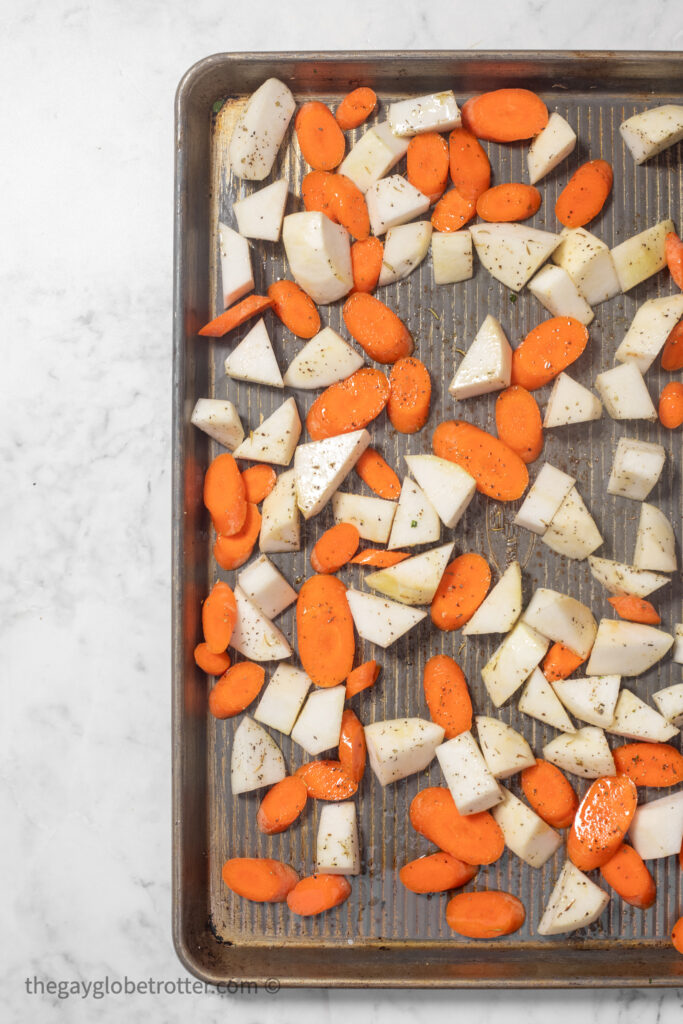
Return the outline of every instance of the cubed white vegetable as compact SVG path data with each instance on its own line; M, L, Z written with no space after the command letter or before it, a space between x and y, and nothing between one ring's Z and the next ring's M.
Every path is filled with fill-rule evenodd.
M616 674L624 676L636 676L642 674L664 657L673 644L673 636L649 625L621 620L601 619L592 652L586 670L587 675L605 675Z
M231 756L231 790L233 795L249 792L265 787L271 786L283 779L287 774L284 758L281 751L273 738L249 716L245 715L239 723L234 735Z
M389 228L385 237L383 258L378 285L383 286L396 282L408 276L424 259L427 254L433 226L427 220L402 224Z
M537 588L522 616L522 621L549 639L561 643L582 658L586 658L590 652L597 630L597 623L590 609L576 599L548 588Z
M221 266L222 289L224 306L227 308L254 288L254 283L248 241L227 225L220 223L219 228L219 239Z
M244 338L230 353L225 360L225 374L233 378L258 383L268 386L280 388L284 386L282 378L264 320L260 318Z
M683 106L674 104L667 104L637 113L620 124L620 133L636 164L642 163L683 139Z
M502 800L501 788L491 772L471 732L466 731L451 739L437 747L436 754L447 785L460 815L467 815L484 812Z
M655 692L653 695L653 700L662 716L670 723L678 728L683 727L683 683L679 683ZM678 644L678 632L680 627L676 627Z
M535 765L536 759L526 739L508 724L496 718L485 716L476 716L476 723L479 742L488 770L498 779L506 779L528 767Z
M550 525L542 537L542 542L556 552L570 558L581 560L587 557L602 544L602 537L594 521L577 490L574 486L569 492L554 516Z
M557 680L552 681L553 690L565 707L581 721L604 729L611 725L614 718L621 680L619 674Z
M339 172L350 178L362 192L366 192L371 185L386 175L406 153L409 145L409 139L399 137L393 133L388 121L374 126L365 132L352 148L339 167Z
M399 101L390 104L388 118L392 131L400 137L408 137L427 132L446 132L461 125L461 115L453 90L446 91Z
M254 713L254 719L289 736L303 705L312 682L306 673L290 664L281 663L269 681Z
M494 633L505 633L512 629L522 610L522 577L519 563L515 560L506 569L502 576L464 627L462 631L463 635L478 635Z
M332 498L333 515L335 523L346 522L351 523L357 527L361 538L377 543L385 544L389 537L396 509L398 503L384 499L337 491Z
M498 320L489 313L483 322L460 364L449 386L449 393L457 400L482 395L508 387L510 383L512 360L512 351L507 338Z
M244 432L238 412L232 402L217 399L199 398L196 403L191 418L191 423L216 441L232 451L241 443L244 437Z
M628 689L622 689L619 694L612 722L607 731L613 734L630 739L648 742L660 742L664 743L679 734L679 730L671 724L657 711L641 700L638 696Z
M492 809L492 815L503 833L506 846L523 861L533 868L541 868L562 844L562 837L525 803L504 787L500 787L503 794L503 801Z
M420 487L407 476L403 481L401 492L394 517L388 544L389 551L438 541L440 536L440 521L436 510Z
M672 652L672 660L677 663L683 664L683 624L675 624L675 630L674 634L675 638L674 646Z
M237 221L239 233L244 237L279 242L288 192L287 181L280 179L245 197L234 201L233 210Z
M565 709L540 668L535 668L526 683L518 702L519 711L565 733L571 733L576 731L574 726Z
M279 474L275 487L262 503L262 517L259 546L262 553L271 553L287 551L298 551L300 547L300 524L295 485L294 470Z
M336 331L329 327L325 327L306 344L290 363L285 373L284 384L289 387L305 390L324 388L348 377L362 367L364 362L363 356L352 348Z
M581 294L573 281L564 269L554 264L545 264L529 282L528 287L531 292L553 316L571 317L586 325L590 324L594 318L594 312Z
M560 235L514 223L487 223L471 226L469 230L480 260L483 265L494 278L515 292L519 291L551 254L560 242Z
M500 706L515 693L544 657L549 645L548 640L522 622L518 622L512 630L504 639L482 670L481 675L491 699L496 707Z
M552 112L544 129L532 140L527 153L527 161L530 183L534 184L553 170L572 152L576 144L576 133L566 120L556 112Z
M574 931L588 926L596 920L608 905L610 898L609 894L583 873L568 859L562 869L537 929L539 934L550 936Z
M608 485L608 493L642 501L646 498L658 481L664 466L666 455L664 447L656 443L643 441L637 439L621 437L618 441Z
M380 784L384 786L421 771L430 764L439 745L443 741L444 730L434 723L420 718L404 718L394 720L378 721L364 727L369 764Z
M356 808L354 801L322 803L320 813L316 847L316 873L326 874L357 875L361 870Z
M248 659L259 662L275 661L290 657L292 652L290 646L282 632L265 616L247 596L238 584L234 589L237 612L236 620L229 646Z
M545 532L575 484L575 479L548 463L544 463L514 519L514 524L541 536Z
M285 216L283 223L282 236L286 255L292 275L299 286L318 304L329 304L347 295L353 286L349 234L343 226L334 223L320 211L304 211Z
M368 586L386 596L409 605L421 605L430 604L436 592L455 544L451 543L427 551L388 568L366 575L365 581Z
M294 470L298 506L305 520L318 514L326 505L370 443L370 435L366 429L354 431L297 446L294 456Z
M405 178L397 174L377 181L369 187L365 195L369 215L372 234L381 236L390 228L407 222L427 212L431 201Z
M553 263L563 268L569 275L588 304L592 307L619 294L621 289L610 250L607 245L584 228L564 228L561 233L561 242L552 255Z
M347 598L356 630L360 637L385 649L390 646L427 616L427 612L378 596L350 589L347 592Z
M434 283L438 285L460 282L472 278L473 271L472 239L469 230L463 229L453 232L433 232L431 238L432 260Z
M239 178L258 181L265 179L271 171L295 107L293 95L285 84L274 78L269 78L250 97L235 126L229 145L229 158L231 171Z
M616 420L624 420L643 419L653 421L657 420L657 413L642 375L635 363L628 362L598 374L595 380L595 385L603 401L609 415Z
M671 581L668 577L655 573L637 569L629 565L611 560L590 556L589 561L590 570L594 578L604 586L613 595L631 595L644 598Z
M297 593L267 556L262 554L244 568L237 577L237 582L247 596L266 617L274 619L297 600Z
M619 245L612 249L611 253L622 292L627 291L661 270L666 266L665 239L667 234L676 230L672 220L667 219L627 239Z
M308 697L291 732L292 740L302 747L310 756L315 756L338 745L341 729L341 724L345 698L345 685L340 685L329 688L314 690Z
M683 293L672 296L665 296L649 300L639 307L624 338L615 353L615 358L621 362L632 362L637 365L642 374L646 373L663 347L672 329L683 315Z
M677 568L674 531L670 520L664 512L651 504L643 502L641 506L633 563L636 568L644 570L662 572L675 572Z
M468 472L455 463L437 456L426 454L404 456L410 471L445 526L451 529L458 523L471 501L476 491L476 481Z
M278 407L275 411L247 436L234 453L235 457L253 461L264 462L285 467L290 463L300 436L302 427L296 404L293 398L289 398Z
M546 409L543 424L545 429L591 421L601 418L602 414L602 403L591 391L562 371L554 381Z
M563 770L583 778L593 779L605 776L616 776L616 769L611 751L602 729L594 726L586 726L572 734L560 734L543 747L543 758Z
M677 855L680 851L683 840L683 790L637 806L628 834L628 839L643 860L656 859Z

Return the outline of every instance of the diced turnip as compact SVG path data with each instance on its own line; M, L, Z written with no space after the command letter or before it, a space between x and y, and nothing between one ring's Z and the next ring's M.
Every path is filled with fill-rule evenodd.
M427 616L427 612L381 597L350 589L347 592L347 598L356 629L360 637L386 649Z
M476 491L476 481L466 470L451 461L429 454L405 455L410 471L420 487L446 527L451 528L456 525L469 505Z
M489 314L485 319L457 369L449 388L449 393L457 400L485 394L508 387L510 383L512 359L512 350L505 334L498 320Z
M575 484L575 479L548 463L544 463L514 519L516 525L540 535L545 532Z
M498 719L486 716L476 716L476 723L479 742L488 770L498 779L506 779L528 767L535 765L536 759L526 739L509 725Z
M679 734L679 730L671 724L657 711L641 700L638 696L628 689L622 689L619 694L612 723L606 730L613 734L635 740L665 743L674 736Z
M602 417L602 403L591 391L562 371L554 381L546 409L543 424L545 429L592 421Z
M430 200L401 175L397 174L377 181L369 187L365 195L370 219L371 230L374 235L382 235L390 228L410 221L429 210Z
M460 282L472 278L473 272L472 239L468 229L462 229L454 232L433 232L431 238L432 260L434 283L438 285Z
M286 255L292 275L301 288L318 304L328 304L347 295L353 285L349 234L343 226L334 223L320 211L304 211L285 216L283 223L282 236Z
M680 728L683 726L683 682L660 690L653 694L653 700L662 716L675 727ZM677 625L677 644L678 642L678 632L679 628Z
M261 181L270 173L296 105L292 93L285 84L274 78L269 78L250 97L237 122L230 140L229 149L230 168L235 176L248 180Z
M232 451L241 443L244 437L244 432L238 412L232 402L217 399L201 398L196 401L190 422L216 441Z
M359 531L360 537L375 543L385 544L388 540L397 506L396 502L378 498L339 491L332 496L333 515L335 523L348 522L356 526Z
M266 555L262 554L244 568L237 577L237 582L248 597L264 615L270 619L274 619L297 600L297 593Z
M627 291L661 270L666 266L665 239L667 234L676 230L672 220L667 219L627 239L619 245L612 249L611 253L622 292Z
M409 605L421 605L430 604L436 592L455 544L450 543L407 559L393 566L367 575L364 580L368 586L382 594Z
M643 374L648 370L663 347L670 332L683 315L683 293L672 296L665 296L649 300L639 307L623 340L615 352L615 357L619 362L634 362Z
M329 327L325 327L306 344L290 363L284 375L284 384L289 387L305 390L324 388L348 377L360 368L364 362L363 356L356 351L335 331Z
M522 621L549 639L561 643L582 658L586 658L590 652L597 630L597 623L589 608L574 598L547 588L537 588L522 616Z
M540 668L535 668L526 683L518 702L519 711L565 733L571 733L576 731L574 726L565 709Z
M334 747L338 746L345 698L345 685L340 685L329 688L316 689L309 695L301 711L291 732L292 740L302 747L310 756L315 756Z
M620 675L607 675L557 680L552 681L553 690L565 707L581 721L605 729L612 723L618 698L621 679Z
M587 675L605 675L616 674L624 676L636 676L642 674L664 657L673 644L673 638L670 634L645 624L621 620L601 619L592 652L586 669Z
M262 503L262 519L259 546L262 553L271 553L289 551L298 551L300 547L300 525L296 494L294 470L279 474L275 487Z
M513 695L540 662L547 650L549 643L547 639L522 622L518 622L502 642L481 671L481 675L491 699L497 708Z
M409 138L400 138L392 132L389 121L377 125L364 132L345 158L339 168L339 172L350 178L364 194L372 184L385 176L406 153L409 143Z
M282 178L241 199L233 201L233 211L237 221L239 233L244 237L279 242L288 192L287 182Z
M402 224L389 228L385 237L383 258L378 285L383 286L396 282L408 276L424 259L427 254L433 226L427 220L411 223Z
M628 834L629 841L644 860L661 858L677 855L680 851L683 840L683 791L677 792L641 805L636 809Z
M242 341L231 352L225 360L225 374L233 378L253 382L273 387L283 387L283 381L264 321L259 319Z
M590 556L589 561L590 570L594 578L604 586L613 595L631 595L644 598L671 581L668 577L655 573L637 569L632 566L611 560Z
M571 317L586 325L590 324L594 318L594 312L581 294L573 281L564 269L554 264L545 264L529 282L528 287L531 292L553 316Z
M494 633L505 633L512 629L522 610L522 577L519 563L515 560L506 569L502 576L464 627L462 631L464 635L478 635Z
M408 137L427 132L445 132L460 126L462 117L452 90L441 92L390 103L388 119L392 130L398 137Z
M265 462L284 467L290 463L300 436L302 427L296 404L293 398L289 398L255 429L251 432L234 452L235 457L253 461Z
M254 283L248 241L227 225L220 223L219 228L219 236L222 288L224 307L228 307L254 288Z
M624 363L596 376L595 385L603 401L609 415L616 420L624 420L643 419L653 421L657 420L657 412L653 404L642 375L635 363Z
M532 140L527 153L527 161L530 183L534 184L553 170L572 152L576 144L576 133L566 120L556 112L552 112L544 129Z
M249 716L245 715L240 722L234 734L231 756L231 788L233 796L273 785L283 779L287 774L283 755L277 744L269 734Z
M364 727L369 763L380 784L384 786L421 771L428 766L433 759L436 751L444 736L444 729L434 723L420 718L404 718L394 720L378 721Z
M506 846L523 861L533 868L541 868L562 844L562 837L536 814L532 809L504 787L500 787L503 794L503 801L493 808L491 813L503 833Z
M652 504L642 502L640 509L640 515L633 562L637 569L662 572L675 572L677 568L674 531L670 520L665 513Z
M532 228L516 223L488 223L471 226L470 231L480 261L492 276L514 292L518 292L550 255L560 242L560 235Z
M609 894L575 866L568 858L561 871L537 929L538 934L550 936L574 931L588 926L596 920L608 905L610 898Z
M312 682L306 673L290 664L281 662L265 688L254 714L256 720L287 735L290 734L303 705Z
M672 660L677 663L683 664L683 624L675 624L675 629L674 634L675 640L672 652Z
M683 139L683 106L674 104L667 104L637 113L620 124L620 133L637 165L642 163Z
M607 245L584 228L564 228L560 236L562 241L552 254L552 261L567 272L588 304L592 307L609 299L620 293L621 289L611 253Z
M466 815L484 812L502 800L501 788L489 769L479 748L471 733L466 731L440 745L435 751L447 785L460 814Z
M440 534L440 521L436 510L420 487L407 476L403 483L390 534L388 545L389 551L438 541Z
M323 803L320 812L316 849L316 873L324 874L357 875L361 870L356 808L354 801Z
M667 456L664 447L656 443L621 437L618 441L608 485L608 493L643 501L658 482Z
M267 618L247 596L238 584L234 589L237 611L236 621L230 641L230 646L246 658L258 662L276 661L290 657L292 652L290 646L282 632Z
M602 537L592 517L575 487L572 487L554 516L550 525L542 537L542 542L556 552L570 558L581 560L587 557L602 544Z
M297 446L294 456L294 467L297 502L304 519L308 519L318 514L326 505L370 443L370 436L367 430L363 429Z
M617 774L612 754L602 729L594 726L586 726L572 734L560 734L543 747L543 758L561 769L583 778L593 779Z

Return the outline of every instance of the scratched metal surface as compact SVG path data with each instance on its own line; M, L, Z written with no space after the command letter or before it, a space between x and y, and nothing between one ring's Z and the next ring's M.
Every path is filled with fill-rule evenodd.
M221 883L221 865L228 856L263 855L284 859L305 874L313 870L318 808L311 800L300 824L279 836L264 837L254 825L261 793L232 798L229 783L230 744L239 721L216 722L206 714L207 682L194 668L191 651L200 637L199 602L216 576L235 580L213 563L208 519L201 505L202 471L221 448L187 425L197 396L229 397L237 406L247 431L293 394L303 421L316 393L265 388L228 379L223 372L224 355L249 331L246 324L228 343L194 338L199 323L220 312L217 220L236 226L231 203L263 184L243 182L231 176L226 146L249 87L234 87L236 66L224 57L221 71L191 115L205 118L202 157L196 159L195 177L205 175L205 189L181 197L182 258L177 262L176 347L176 646L175 651L176 943L190 968L206 976L233 976L241 955L261 970L283 947L293 965L291 983L398 984L588 984L600 957L606 957L597 982L624 984L647 975L660 984L682 983L675 962L661 946L681 910L681 876L675 857L653 864L659 899L646 913L624 904L615 893L598 923L569 937L549 940L537 936L536 927L564 858L563 848L539 871L506 852L496 864L482 869L468 888L500 888L521 896L528 912L524 929L493 944L472 944L453 935L445 924L446 895L416 896L397 883L398 866L432 849L408 824L408 806L418 789L444 783L436 761L425 772L382 790L368 769L357 796L364 867L347 904L313 919L296 918L282 905L261 906L234 898ZM531 85L574 127L580 140L572 156L538 185L544 200L531 225L555 231L554 202L570 173L586 159L601 157L613 164L615 178L611 201L590 228L611 246L668 216L680 225L682 186L680 145L638 168L622 145L617 125L648 104L645 93L676 101L671 76L656 78L654 61L644 66L651 76L606 61L616 81L591 80L590 63L577 58L519 60L501 76L500 63L482 67L467 54L468 72L458 74L457 55L431 61L422 72L415 54L405 58L394 80L388 72L401 56L386 56L357 69L357 81L376 82L381 103L375 120L383 120L391 99L453 85L459 100L490 83ZM375 292L407 322L434 384L430 420L416 437L396 434L384 417L371 426L373 443L403 476L405 454L430 450L431 432L440 420L460 416L492 431L495 395L455 404L446 391L453 372L487 312L499 318L514 348L547 313L526 289L514 297L476 262L473 280L456 285L434 286L430 256L409 278ZM629 562L633 556L639 504L606 494L612 455L618 436L661 442L672 455L650 499L667 512L681 537L680 444L657 423L616 423L605 415L601 421L548 431L542 459L548 461L572 474L605 539L599 555ZM351 702L364 723L409 715L428 716L421 685L424 662L434 653L452 654L465 671L477 713L495 714L525 734L537 755L556 732L517 712L516 697L497 712L488 699L479 672L501 639L438 633L428 619L385 652L359 639L357 661L377 656L383 670L377 685ZM503 505L477 495L455 530L442 529L441 541L455 540L455 552L486 552L496 578L508 562L518 557L524 569L525 600L536 586L553 586L589 604L597 618L610 613L606 592L591 579L587 564L559 557L512 523L519 502ZM613 354L639 304L674 288L666 272L596 308L588 349L570 371L585 385L613 362ZM260 67L252 60L246 68L254 85L272 73L292 83L297 100L313 97L334 105L353 79L343 58L334 67L311 60L292 69L264 59ZM296 586L309 574L309 549L332 522L331 508L302 526L303 550L272 559ZM288 273L281 244L251 242L256 292ZM299 209L300 180L305 171L291 128L269 181L285 175L289 183L288 213ZM494 182L526 180L525 145L488 145ZM681 680L681 669L669 661L625 684L642 697ZM386 969L330 971L328 959L366 948L365 959L390 954ZM304 344L268 315L269 330L282 371ZM655 597L666 629L682 619L679 575ZM308 758L303 750L275 732L291 772ZM323 322L345 334L339 302L321 309ZM646 381L655 402L666 378L655 363ZM635 964L626 981L612 962L616 947ZM340 575L346 584L363 589L362 569L348 566ZM572 951L571 977L551 966ZM291 641L294 637L292 611L277 621ZM354 474L347 486L371 494ZM323 70L324 84L316 89L315 67ZM226 100L218 114L207 100ZM543 409L550 387L536 393ZM423 965L433 957L434 979ZM348 134L348 148L364 128ZM507 784L521 796L517 777ZM188 190L198 183L185 173Z

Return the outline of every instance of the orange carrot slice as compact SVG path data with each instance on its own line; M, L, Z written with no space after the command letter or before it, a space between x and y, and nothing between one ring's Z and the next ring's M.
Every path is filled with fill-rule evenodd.
M302 183L302 197L304 206L307 211L321 212L334 222L336 222L335 216L329 207L329 196L325 186L326 182L331 176L330 172L314 170L303 176Z
M500 440L516 452L525 464L531 463L537 459L543 450L543 427L539 406L532 394L520 385L513 385L499 393L495 406L496 429Z
M375 660L371 660L360 665L351 672L347 678L345 699L348 700L360 692L374 685L379 675L380 668Z
M301 814L307 802L308 794L306 786L302 779L296 776L287 776L268 790L260 805L257 815L257 825L260 831L269 835L281 833L290 827Z
M547 680L551 682L566 679L587 659L581 657L560 642L555 642L547 652L542 665L542 670Z
M216 561L225 571L233 570L244 564L249 558L259 537L262 517L255 503L247 503L247 516L241 530L231 535L218 534L213 547L213 553Z
M229 889L242 897L255 902L284 902L298 881L298 874L288 865L270 858L231 858L224 863L222 870L223 881Z
M572 176L556 201L555 212L558 220L566 227L575 228L582 227L596 217L602 209L612 188L613 174L611 166L605 160L592 160L579 167Z
M331 687L343 682L352 669L355 651L353 621L346 596L346 586L334 576L316 575L305 581L299 592L296 609L298 651L303 668L316 686Z
M237 608L234 594L228 584L222 581L217 581L213 586L202 607L202 623L205 641L209 652L215 655L224 653L230 641L237 618Z
M232 306L204 326L198 331L198 335L214 338L222 337L232 330L240 326L248 320L272 307L273 303L269 296L251 295Z
M433 229L440 232L453 232L459 230L475 216L476 210L476 199L463 195L457 188L453 188L442 196L434 208L431 218Z
M471 938L488 939L501 937L516 932L524 923L526 915L524 906L518 898L506 892L490 890L475 892L461 893L454 896L447 905L446 918L448 926L458 934Z
M256 504L263 501L273 489L277 480L277 475L271 466L264 464L256 464L242 471L242 477L245 487L246 502Z
M666 237L665 242L665 252L668 268L675 283L679 289L683 290L683 242L675 232L669 232Z
M462 421L445 421L438 426L433 434L432 445L435 454L458 464L475 478L478 491L499 501L512 501L520 497L528 485L528 470L518 454L501 441L472 424Z
M359 532L356 526L350 523L339 523L325 531L313 547L310 558L312 567L316 573L325 574L337 572L340 568L348 563L357 550L360 538Z
M428 660L425 666L423 681L425 697L432 720L445 729L445 738L450 739L471 729L473 712L471 699L465 675L452 657L445 655L435 655Z
M369 447L363 453L356 463L354 468L357 474L370 489L380 497L390 500L396 500L400 496L401 486L400 480L395 472L374 448Z
M422 894L441 892L460 887L468 883L478 873L478 867L467 864L447 853L440 851L435 853L415 859L402 867L399 872L399 879L406 888L415 893Z
M331 801L345 800L353 796L357 791L358 783L348 775L342 764L338 761L330 760L321 760L307 763L300 767L295 774L305 782L309 798Z
M285 326L298 337L305 339L310 339L320 331L321 323L320 317L314 302L295 282L287 280L279 280L270 285L268 289L268 295L273 301L273 310Z
M370 358L380 363L393 363L403 357L411 355L414 346L412 336L398 316L390 308L373 296L364 292L356 292L347 299L343 308L343 316L344 322L351 335L361 346Z
M265 679L265 671L263 667L249 661L245 661L232 666L219 679L209 695L209 709L212 715L218 719L224 719L233 717L246 709L256 698L262 689Z
M515 222L525 220L534 215L539 209L541 205L541 194L534 186L521 183L503 183L487 190L478 197L476 205L476 212L484 220L488 222Z
M205 475L203 493L203 501L210 514L216 532L229 536L238 533L244 525L247 515L246 488L237 463L231 454L223 453L215 458L209 466Z
M356 782L360 782L364 775L366 760L366 744L363 726L354 712L347 708L343 713L342 719L338 753L339 761L349 777Z
M545 105L537 95L529 90L516 88L505 88L485 93L470 99L462 106L462 119L464 127L478 138L498 142L509 142L533 138L541 132L548 122L548 111Z
M431 617L433 624L443 631L450 631L459 629L466 624L483 601L489 588L491 580L491 570L484 558L476 553L467 553L458 557L448 565L443 575L431 604Z
M520 779L523 793L530 805L545 822L555 828L567 828L572 824L579 804L578 799L571 784L561 771L555 765L537 758L536 764L523 770Z
M354 285L352 293L360 292L369 293L373 291L377 285L381 271L383 261L384 247L380 239L373 235L363 240L354 242L351 247L352 272Z
M337 167L343 158L345 149L345 138L341 129L328 107L317 101L311 101L302 105L297 113L295 120L295 130L300 149L305 160L313 169L330 171Z
M353 238L360 241L366 240L370 233L370 225L368 209L364 195L351 179L342 174L337 173L328 176L324 184L325 199L335 221L344 226Z
M662 351L661 360L662 369L669 371L674 371L683 369L683 320L680 320L674 327L668 336Z
M211 653L205 641L195 646L194 653L195 662L200 669L209 675L218 676L222 675L231 666L231 657L226 653Z
M660 395L658 412L660 421L663 426L668 429L676 429L683 424L683 384L677 381L671 382L664 387Z
M306 418L306 425L311 438L317 440L357 430L363 428L380 414L388 402L390 394L390 383L382 372L370 367L363 367L347 378L328 387L313 403Z
M387 551L369 548L362 551L351 559L351 564L357 564L379 568L388 568L399 563L409 557L409 553L396 551Z
M619 595L608 598L609 603L613 606L620 618L630 621L653 625L661 624L661 618L652 604L644 599L629 595Z
M293 889L287 894L287 904L292 913L302 916L312 916L330 910L346 901L351 893L351 885L344 875L315 874L301 879Z
M414 829L445 852L469 864L476 865L493 863L499 859L505 847L503 833L491 815L487 811L465 816L460 815L448 789L441 787L430 787L416 794L411 803L409 814L411 823Z
M436 202L445 191L449 172L449 152L447 143L442 136L434 132L428 132L412 137L407 152L407 179L417 189L430 198L431 203Z
M618 894L623 900L640 909L646 909L654 904L656 897L656 888L654 880L643 860L634 848L624 843L612 858L600 868L601 874L605 880Z
M389 377L390 395L387 407L388 416L394 428L400 433L409 434L415 433L423 427L429 416L431 393L431 380L426 366L418 359L412 356L398 360L393 366Z
M628 776L639 787L663 788L676 785L683 781L683 757L677 749L668 744L649 742L635 742L622 745L614 749L613 753L617 774Z
M462 197L474 201L490 187L491 169L487 154L475 136L463 127L452 130L449 137L449 160L451 181Z
M511 383L520 385L530 391L538 389L551 381L561 372L578 359L583 352L588 341L588 329L577 320L571 317L554 317L543 322L531 331L513 353Z
M678 919L673 928L672 933L672 943L677 952L683 955L683 916Z
M629 776L621 775L616 777L599 778L592 783L579 806L567 840L567 853L572 862L582 871L592 870L605 864L616 852L623 842L634 815L637 804L637 788Z
M371 115L377 105L377 97L374 91L367 87L359 87L345 96L340 103L335 113L335 117L341 129L345 131L358 127Z

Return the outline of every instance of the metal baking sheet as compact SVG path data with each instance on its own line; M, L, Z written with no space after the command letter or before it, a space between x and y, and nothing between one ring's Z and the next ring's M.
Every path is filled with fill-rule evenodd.
M460 100L479 91L513 85L531 88L574 125L580 141L571 157L539 184L544 202L532 224L555 230L554 201L570 171L587 158L603 157L614 166L613 199L591 229L611 245L667 216L680 225L682 185L680 145L638 168L621 143L617 127L624 118L654 103L683 101L683 66L677 53L414 53L236 54L211 56L191 69L179 85L176 110L173 564L174 937L179 955L190 971L209 981L273 979L283 985L406 986L567 986L682 985L683 961L667 943L672 925L681 912L681 874L675 858L653 863L659 898L651 910L641 913L613 895L608 909L592 928L547 941L535 929L562 862L563 850L536 872L508 853L476 876L474 886L506 889L523 897L528 919L522 931L493 943L468 943L445 926L446 895L423 897L409 893L397 882L397 867L431 848L408 824L408 803L419 789L442 781L436 761L426 772L382 790L368 770L358 794L364 868L347 903L322 917L297 919L283 905L254 905L231 896L220 880L221 865L228 856L261 854L282 858L303 872L312 871L318 809L311 800L300 825L279 836L265 837L254 826L259 793L232 799L229 788L229 756L236 720L218 723L207 714L207 679L195 666L191 651L200 638L200 604L214 578L223 574L212 561L210 525L201 500L203 472L220 448L188 422L197 397L231 397L248 430L283 401L282 391L227 380L223 372L224 356L250 325L226 342L198 339L196 329L223 309L217 300L217 222L234 223L230 204L256 187L231 176L226 153L232 127L247 96L269 75L286 81L299 101L315 97L332 104L357 83L373 86L380 99L380 119L391 100L452 87ZM429 257L411 277L377 292L405 320L432 375L433 401L428 426L415 438L398 435L385 425L372 425L373 441L402 475L404 453L428 451L433 427L457 412L447 389L454 367L487 312L499 317L514 347L546 313L526 289L514 297L476 262L473 280L452 286L433 287ZM681 509L679 438L649 422L615 423L606 416L598 422L548 432L543 458L573 475L606 540L598 554L628 562L632 557L638 513L637 504L605 494L615 439L625 435L661 442L672 453L653 498L679 528ZM362 721L427 714L421 684L424 661L435 652L452 653L466 672L477 712L491 711L479 673L500 638L438 634L428 620L384 653L359 640L358 658L377 656L384 669L378 684L359 701ZM597 617L610 612L605 595L584 564L560 558L511 523L519 503L500 505L478 494L455 531L442 530L442 540L454 539L457 551L484 551L496 570L517 556L524 567L526 598L536 585L556 586L589 603ZM572 370L585 385L612 362L613 353L639 303L672 290L666 273L597 308L588 349ZM305 545L299 554L272 557L292 582L307 577L309 549L331 522L331 509L303 525ZM281 245L254 241L252 249L257 292L287 273ZM487 145L495 182L525 179L525 145ZM290 128L272 176L290 180L289 213L297 208L303 165ZM515 699L497 713L527 736L537 754L555 732L518 713ZM641 697L680 680L681 668L670 662L628 683ZM268 328L282 369L302 344L271 316ZM682 620L679 576L656 597L666 627ZM491 430L495 396L458 405L457 414ZM306 759L302 750L276 733L291 771ZM342 331L341 302L322 309L323 322ZM290 391L303 419L315 393ZM655 400L664 381L656 363L646 380ZM362 570L348 566L341 578L361 587ZM293 614L287 611L277 623L293 638Z

